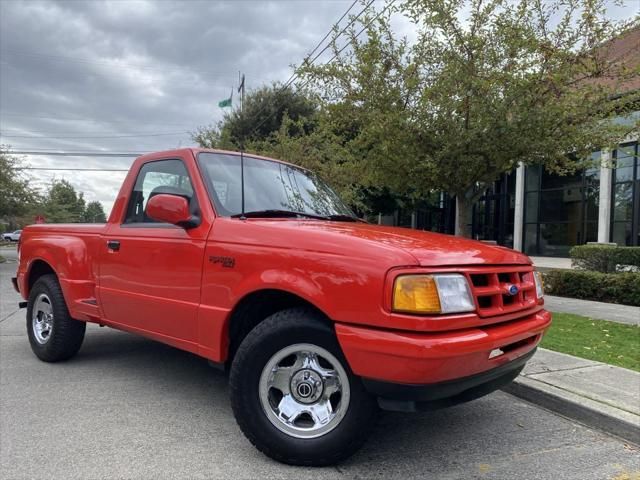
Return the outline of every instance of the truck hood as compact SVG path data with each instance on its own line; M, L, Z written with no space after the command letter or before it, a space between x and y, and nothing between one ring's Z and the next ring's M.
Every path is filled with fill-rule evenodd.
M313 245L312 249L330 253L356 256L360 254L369 256L377 254L383 256L391 250L399 250L413 257L415 264L423 266L442 266L508 264L532 264L531 260L526 255L510 249L464 238L406 228L383 226L361 223L332 222L308 220L272 219L252 219L247 221L260 229L263 234L269 229L273 235L260 235L262 239L279 239L276 247L291 242L291 248Z

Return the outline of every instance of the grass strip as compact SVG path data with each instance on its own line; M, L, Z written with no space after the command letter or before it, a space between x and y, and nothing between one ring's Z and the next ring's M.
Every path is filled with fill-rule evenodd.
M595 319L567 313L554 313L552 325L544 337L541 346L551 350L630 369L640 372L640 327L636 325L630 325Z

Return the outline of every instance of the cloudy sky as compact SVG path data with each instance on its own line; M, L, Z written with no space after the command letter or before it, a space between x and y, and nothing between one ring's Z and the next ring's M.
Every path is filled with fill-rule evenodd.
M216 102L228 96L233 86L237 86L238 71L246 72L248 88L289 78L292 64L298 64L349 7L354 0L256 0L210 1L184 0L133 1L123 0L106 1L0 0L0 142L17 150L135 152L153 151L192 145L189 133L199 126L218 122L222 113ZM34 184L44 185L53 177L65 178L85 194L87 200L100 200L108 213L125 173L119 172L32 171ZM28 156L28 163L34 167L127 168L133 159L115 158ZM618 18L637 13L639 0L629 0L628 4L611 12ZM398 18L396 24L403 34L410 34L410 25ZM384 0L376 0L374 8L384 8ZM362 5L356 4L351 13L359 12Z
M246 73L248 89L277 80L285 81L291 74L290 64L298 63L312 49L354 0L316 1L111 1L0 1L0 142L17 150L39 150L141 152L193 145L189 133L198 126L214 123L222 117L216 102L229 96L232 87L237 85L239 70ZM109 210L124 174L117 172L93 172L33 171L34 182L45 183L53 176L70 180L89 200L98 199ZM29 156L27 161L34 167L128 168L133 159Z

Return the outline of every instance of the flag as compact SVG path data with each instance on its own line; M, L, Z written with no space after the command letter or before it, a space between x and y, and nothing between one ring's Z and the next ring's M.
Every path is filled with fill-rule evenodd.
M230 97L226 99L222 100L218 102L218 106L221 108L230 107L232 106L232 103L233 89L232 89Z
M245 76L246 75L242 74L241 81L237 91L238 91L239 94L242 90L243 91L245 84Z

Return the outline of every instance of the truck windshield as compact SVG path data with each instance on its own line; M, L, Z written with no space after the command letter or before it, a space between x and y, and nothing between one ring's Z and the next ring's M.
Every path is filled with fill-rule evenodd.
M277 213L295 212L309 216L328 217L355 217L353 213L342 201L335 192L314 174L300 168L278 162L255 158L244 155L244 181L245 213L259 216L262 211L265 216L278 216ZM198 161L205 178L218 213L224 216L238 216L242 211L241 163L238 155L202 152L198 156Z

